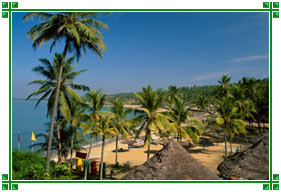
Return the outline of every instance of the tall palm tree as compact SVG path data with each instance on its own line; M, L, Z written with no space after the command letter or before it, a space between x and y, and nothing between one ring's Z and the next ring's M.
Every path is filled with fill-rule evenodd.
M70 105L71 106L68 106L64 105L61 109L61 111L64 117L67 121L69 123L70 127L69 129L71 138L70 147L70 151L71 167L72 169L73 159L72 161L73 154L74 140L76 140L78 138L79 134L79 129L81 124L83 120L83 113L85 110L85 108L83 108L81 103L73 98L71 98Z
M35 49L43 44L52 40L50 51L51 52L56 43L61 40L65 41L64 48L62 54L62 64L68 52L74 51L78 61L81 55L81 48L85 53L87 47L100 57L104 56L103 55L102 51L106 50L106 46L103 41L103 36L99 29L108 29L108 26L104 23L95 19L102 13L90 13L76 12L60 13L52 14L46 13L32 12L27 14L23 18L23 20L29 20L35 17L42 22L34 26L27 32L28 37L33 41L32 47ZM62 78L63 65L61 65L59 69L59 74L57 78L57 84L54 103L53 104L50 129L50 133L49 137L52 138L55 119L56 111L58 105L59 95ZM49 170L50 159L51 153L52 139L49 140L48 148L46 166L46 171L48 174Z
M100 114L100 118L95 122L95 128L93 132L95 134L102 138L102 144L100 168L100 180L102 180L103 176L103 171L104 153L105 139L108 138L113 138L114 136L119 134L118 130L114 127L111 116L101 115Z
M220 116L216 118L216 123L223 128L225 140L225 153L224 158L227 159L227 134L229 134L230 138L233 138L234 134L245 133L246 132L244 122L242 119L237 118L237 109L234 102L233 97L229 96L228 97L224 97L217 101L218 103L217 107L217 111L219 115Z
M117 129L120 135L124 138L126 138L127 137L129 133L128 124L126 123L126 119L131 110L127 109L125 109L124 104L118 97L114 100L113 105L113 106L111 109L113 113L114 116L112 120L113 120L115 128ZM118 144L119 136L117 133L116 137L116 141L115 158L115 165L117 165L118 161Z
M174 103L170 108L168 113L171 118L171 119L173 122L174 127L176 128L177 136L177 141L179 141L183 138L185 138L189 140L191 142L195 141L196 143L199 139L198 135L201 131L199 126L198 125L197 127L198 123L195 123L195 120L191 121L188 121L189 112L189 108L184 106L186 105L185 104L183 100L175 96Z
M158 133L162 135L170 125L170 124L166 116L159 110L161 106L162 102L164 98L164 93L162 92L157 91L153 91L150 85L149 84L147 88L143 87L143 91L140 93L135 93L136 97L137 97L141 105L141 107L139 110L135 110L140 113L134 118L131 120L140 122L139 125L139 129L138 129L136 134L136 138L138 138L140 134L144 131L145 133L145 139L144 144L148 146L147 155L147 160L149 159L150 153L150 146L152 134L153 132Z
M57 79L59 75L59 71L62 66L62 74L61 87L59 93L59 107L70 104L71 97L78 100L81 98L73 89L80 90L84 91L90 89L84 85L74 84L73 80L80 74L87 70L73 71L77 65L72 65L73 61L74 61L74 57L68 58L64 60L61 54L54 54L52 63L48 60L44 58L38 60L43 64L33 68L32 70L37 73L45 77L47 80L37 80L29 82L29 85L33 84L40 85L40 88L36 90L28 96L26 100L27 100L34 96L42 95L35 105L36 108L39 103L43 100L48 98L47 116L53 113L53 109L52 107L55 100L55 96L58 85L57 83ZM60 119L58 115L57 120L57 132L59 148L58 152L59 160L61 160L62 154L61 148L62 148L60 137L60 127L59 129L60 124L59 121ZM58 114L60 110L55 110ZM64 61L62 65L61 65L63 59Z
M102 114L102 109L104 106L106 95L102 93L102 91L101 89L96 92L92 89L91 88L90 92L85 94L84 99L84 108L90 112L84 116L84 120L88 121L80 126L83 128L83 133L86 134L90 134L90 145L89 150L87 156L87 160L89 159L91 150L92 149L93 139L96 135L95 129L96 129L95 125L96 123L100 118L101 112ZM86 180L87 178L87 174L88 164L86 164L86 167L84 175L84 179Z
M233 95L235 100L237 111L237 117L245 121L247 119L252 119L254 118L253 113L255 113L256 112L254 104L252 100L248 99L245 95L245 91L242 86L241 82L237 83L239 84L233 86ZM248 146L247 134L246 136L247 132L245 132L245 137L246 143Z

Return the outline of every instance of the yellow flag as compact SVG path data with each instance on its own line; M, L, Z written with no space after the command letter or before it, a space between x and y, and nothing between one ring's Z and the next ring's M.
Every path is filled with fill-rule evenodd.
M32 135L31 140L33 141L37 141L37 140L32 130Z

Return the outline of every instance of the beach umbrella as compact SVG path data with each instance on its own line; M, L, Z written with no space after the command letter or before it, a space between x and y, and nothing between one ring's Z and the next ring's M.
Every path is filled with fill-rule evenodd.
M226 160L221 163L217 168L221 175L226 179L230 179L234 177L252 180L269 180L269 139L268 132L261 137L259 136L256 142L251 146L242 152L238 152L231 156Z
M182 147L180 143L173 141L171 141L158 152L150 159L146 162L140 166L134 168L128 172L128 174L123 177L122 180L221 180L216 174L212 172L198 161L195 159Z

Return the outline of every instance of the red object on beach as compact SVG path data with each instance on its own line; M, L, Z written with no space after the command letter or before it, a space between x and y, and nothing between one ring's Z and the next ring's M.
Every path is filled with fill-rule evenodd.
M91 164L91 175L93 176L97 176L97 162L96 161L92 161Z

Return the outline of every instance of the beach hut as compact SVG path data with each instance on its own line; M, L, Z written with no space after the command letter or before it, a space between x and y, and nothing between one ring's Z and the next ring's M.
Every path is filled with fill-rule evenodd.
M235 177L252 180L269 180L269 140L268 133L261 136L259 136L255 143L248 148L242 152L238 152L221 163L217 168L221 175L226 179L231 179L231 177Z
M182 147L180 143L172 141L166 145L150 159L142 165L130 170L128 174L123 177L122 180L219 180L220 178L214 173L213 173L199 162L195 159Z

